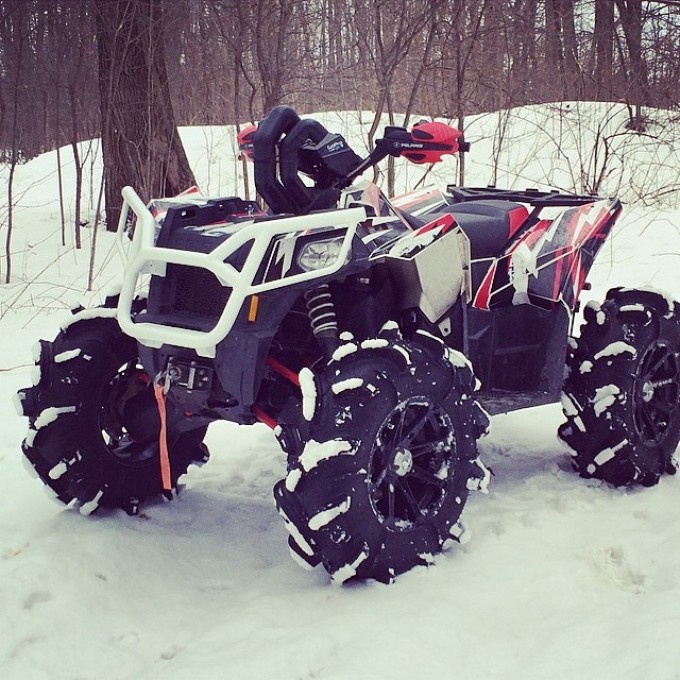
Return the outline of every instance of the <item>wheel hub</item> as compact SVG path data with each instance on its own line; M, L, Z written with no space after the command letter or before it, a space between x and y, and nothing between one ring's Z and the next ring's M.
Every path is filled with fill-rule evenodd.
M413 468L413 457L412 452L405 448L401 448L396 451L392 465L392 469L395 474L400 477L406 476Z
M147 445L156 438L160 426L160 422L153 395L150 389L148 376L142 368L132 362L121 367L104 388L100 410L100 427L104 445L117 460L130 464L143 463L155 454L155 449Z
M648 445L659 445L665 438L674 415L677 411L680 396L678 382L680 375L680 363L678 357L669 346L659 341L647 350L640 363L637 376L637 396L634 409L634 422L637 431Z
M377 432L368 472L371 503L379 520L393 531L407 531L427 520L428 516L436 512L445 498L456 453L455 440L452 436L453 424L449 415L442 406L423 397L413 397L396 405Z
M642 398L645 403L649 403L653 398L655 389L653 383L650 381L646 381L642 387Z

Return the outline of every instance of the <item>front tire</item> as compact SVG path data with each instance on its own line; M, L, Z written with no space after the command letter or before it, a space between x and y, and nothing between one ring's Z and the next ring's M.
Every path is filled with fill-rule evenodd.
M389 582L412 567L432 563L434 555L461 537L463 530L458 522L470 489L487 485L489 472L477 459L476 440L488 427L488 417L471 397L475 381L469 362L432 336L418 334L408 342L390 332L377 339L342 346L328 366L314 377L314 388L305 393L316 392L309 436L301 455L294 461L286 479L274 487L277 504L291 534L289 543L294 556L313 567L319 560L337 583L352 578Z
M639 484L650 486L656 484L663 472L675 472L673 456L680 440L680 327L677 305L656 292L613 288L601 306L591 304L584 309L585 321L567 359L568 374L563 387L562 404L566 420L557 434L571 449L575 467L582 476L600 479L617 486Z
M78 507L83 514L88 514L100 506L119 507L131 514L136 512L141 501L162 492L159 446L160 420L150 378L138 362L136 341L123 334L115 318L114 300L110 299L106 307L80 311L52 342L41 341L37 347L34 386L18 392L18 402L21 413L29 418L29 430L22 446L30 471L34 471L61 502ZM167 402L168 442L173 487L191 462L207 461L207 450L202 443L206 426L190 430L176 427L182 418Z

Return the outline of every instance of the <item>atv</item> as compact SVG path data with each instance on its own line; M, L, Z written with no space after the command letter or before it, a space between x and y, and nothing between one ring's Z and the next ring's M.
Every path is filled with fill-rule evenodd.
M341 135L329 133L318 121L300 118L293 109L281 106L238 137L243 155L253 160L256 189L267 207L235 197L212 199L191 194L146 204L127 186L116 239L125 263L120 293L96 309L78 309L52 342L40 341L35 356L34 385L18 392L19 407L31 425L22 447L28 466L61 501L87 514L102 506L119 507L134 515L143 500L163 492L169 498L189 466L209 459L203 440L208 424L219 419L272 427L287 458L287 476L273 487L276 504L288 530L291 554L307 568L322 564L336 582L370 578L386 583L464 538L461 515L470 490L485 490L491 474L477 456L477 439L487 431L490 414L561 401L566 421L559 430L579 474L619 486L655 484L662 473L675 471L673 455L680 438L679 377L680 330L677 303L652 290L611 289L603 303L585 305L579 338L570 337L580 295L593 260L623 209L619 200L551 191L472 188L425 189L390 201L359 175L390 155L425 164L469 148L458 131L440 122L421 123L410 130L389 126L366 158L358 157Z

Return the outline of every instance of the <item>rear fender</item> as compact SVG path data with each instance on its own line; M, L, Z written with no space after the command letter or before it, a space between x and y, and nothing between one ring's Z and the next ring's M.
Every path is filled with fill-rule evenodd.
M497 260L488 260L488 268L476 290L473 306L482 309L490 309L511 304L533 304L540 307L548 307L560 301L573 311L597 253L621 213L621 204L618 200L604 199L578 206L568 207L551 220L539 219L516 240L507 247L505 253Z

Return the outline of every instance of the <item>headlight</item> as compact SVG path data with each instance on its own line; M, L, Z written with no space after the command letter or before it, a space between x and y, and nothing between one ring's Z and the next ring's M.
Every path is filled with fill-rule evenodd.
M343 236L330 239L313 241L304 245L297 258L298 265L305 271L310 271L322 269L334 265L340 256L344 238Z

